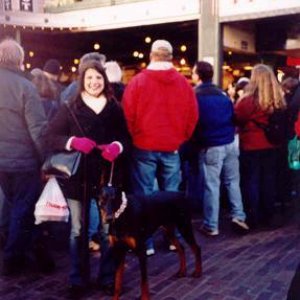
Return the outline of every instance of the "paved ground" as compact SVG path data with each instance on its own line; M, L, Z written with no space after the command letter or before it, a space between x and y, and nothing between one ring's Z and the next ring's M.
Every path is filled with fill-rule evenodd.
M160 233L156 236L157 254L148 259L149 269L149 280L152 300L281 300L286 299L287 290L296 268L300 260L300 250L299 227L295 221L290 220L278 229L254 231L246 236L237 236L231 232L226 219L224 219L220 236L213 238L205 237L195 230L198 242L202 247L204 276L198 280L189 276L182 279L175 279L171 276L177 271L178 265L177 254L166 250ZM14 278L0 278L0 300L54 300L65 299L69 264L66 249L62 248L54 251L58 266L55 273L47 276L33 272L29 272ZM139 272L137 260L132 254L128 254L124 282L124 292L121 300L127 300L138 299L139 291ZM96 291L92 291L85 299L111 299ZM187 249L189 275L193 268L193 259L191 252ZM195 229L200 228L200 219L194 218ZM94 273L94 267L97 262L97 254L91 259Z

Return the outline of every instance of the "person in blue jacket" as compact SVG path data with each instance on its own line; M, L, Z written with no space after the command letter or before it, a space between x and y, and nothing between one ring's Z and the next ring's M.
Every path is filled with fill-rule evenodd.
M231 219L233 227L238 230L246 233L250 229L245 222L246 217L243 206L240 188L239 159L239 150L235 136L235 128L233 120L233 115L234 111L232 102L221 89L212 83L213 73L213 69L212 65L204 61L198 61L193 68L193 78L197 83L195 89L199 110L201 113L194 135L193 140L198 151L199 155L199 168L203 170L204 182L203 207L203 224L201 228L201 232L209 236L215 236L219 234L220 185L222 181L227 191L231 209Z

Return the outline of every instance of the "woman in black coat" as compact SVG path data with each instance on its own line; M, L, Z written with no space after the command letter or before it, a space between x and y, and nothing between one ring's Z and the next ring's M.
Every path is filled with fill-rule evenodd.
M100 186L105 174L109 174L111 163L115 161L116 176L114 176L114 184L121 184L120 173L122 158L129 144L129 137L122 109L113 97L110 85L102 65L96 61L86 61L79 70L79 90L76 97L70 102L69 107L63 105L49 125L49 143L52 150L76 150L83 153L79 169L75 175L68 180L61 182L70 209L72 225L70 239L71 264L70 283L70 292L75 295L85 291L89 280L89 262L87 229L89 216L88 211L90 200L98 197ZM97 280L100 288L111 290L113 284L115 267L108 244L106 235L102 229L101 242L101 255L99 272ZM69 108L73 111L83 132L83 134L70 113ZM103 182L107 183L107 179Z

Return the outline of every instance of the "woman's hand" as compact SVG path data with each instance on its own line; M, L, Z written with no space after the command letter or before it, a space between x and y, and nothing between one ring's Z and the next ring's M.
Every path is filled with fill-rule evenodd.
M88 138L84 137L74 137L71 142L71 148L78 151L83 153L88 154L96 147L96 142Z
M102 157L108 161L112 162L119 156L123 149L122 144L119 142L115 141L109 144L101 145L99 145L96 147L101 150L102 150L102 154L101 152Z

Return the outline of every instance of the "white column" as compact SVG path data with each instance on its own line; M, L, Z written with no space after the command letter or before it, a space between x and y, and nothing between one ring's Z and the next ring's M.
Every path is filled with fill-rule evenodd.
M222 41L220 31L219 19L218 12L218 0L200 0L200 16L198 30L198 60L204 60L212 64L214 68L214 81L216 84L220 84L220 79L221 57L222 53L221 49L222 45Z

